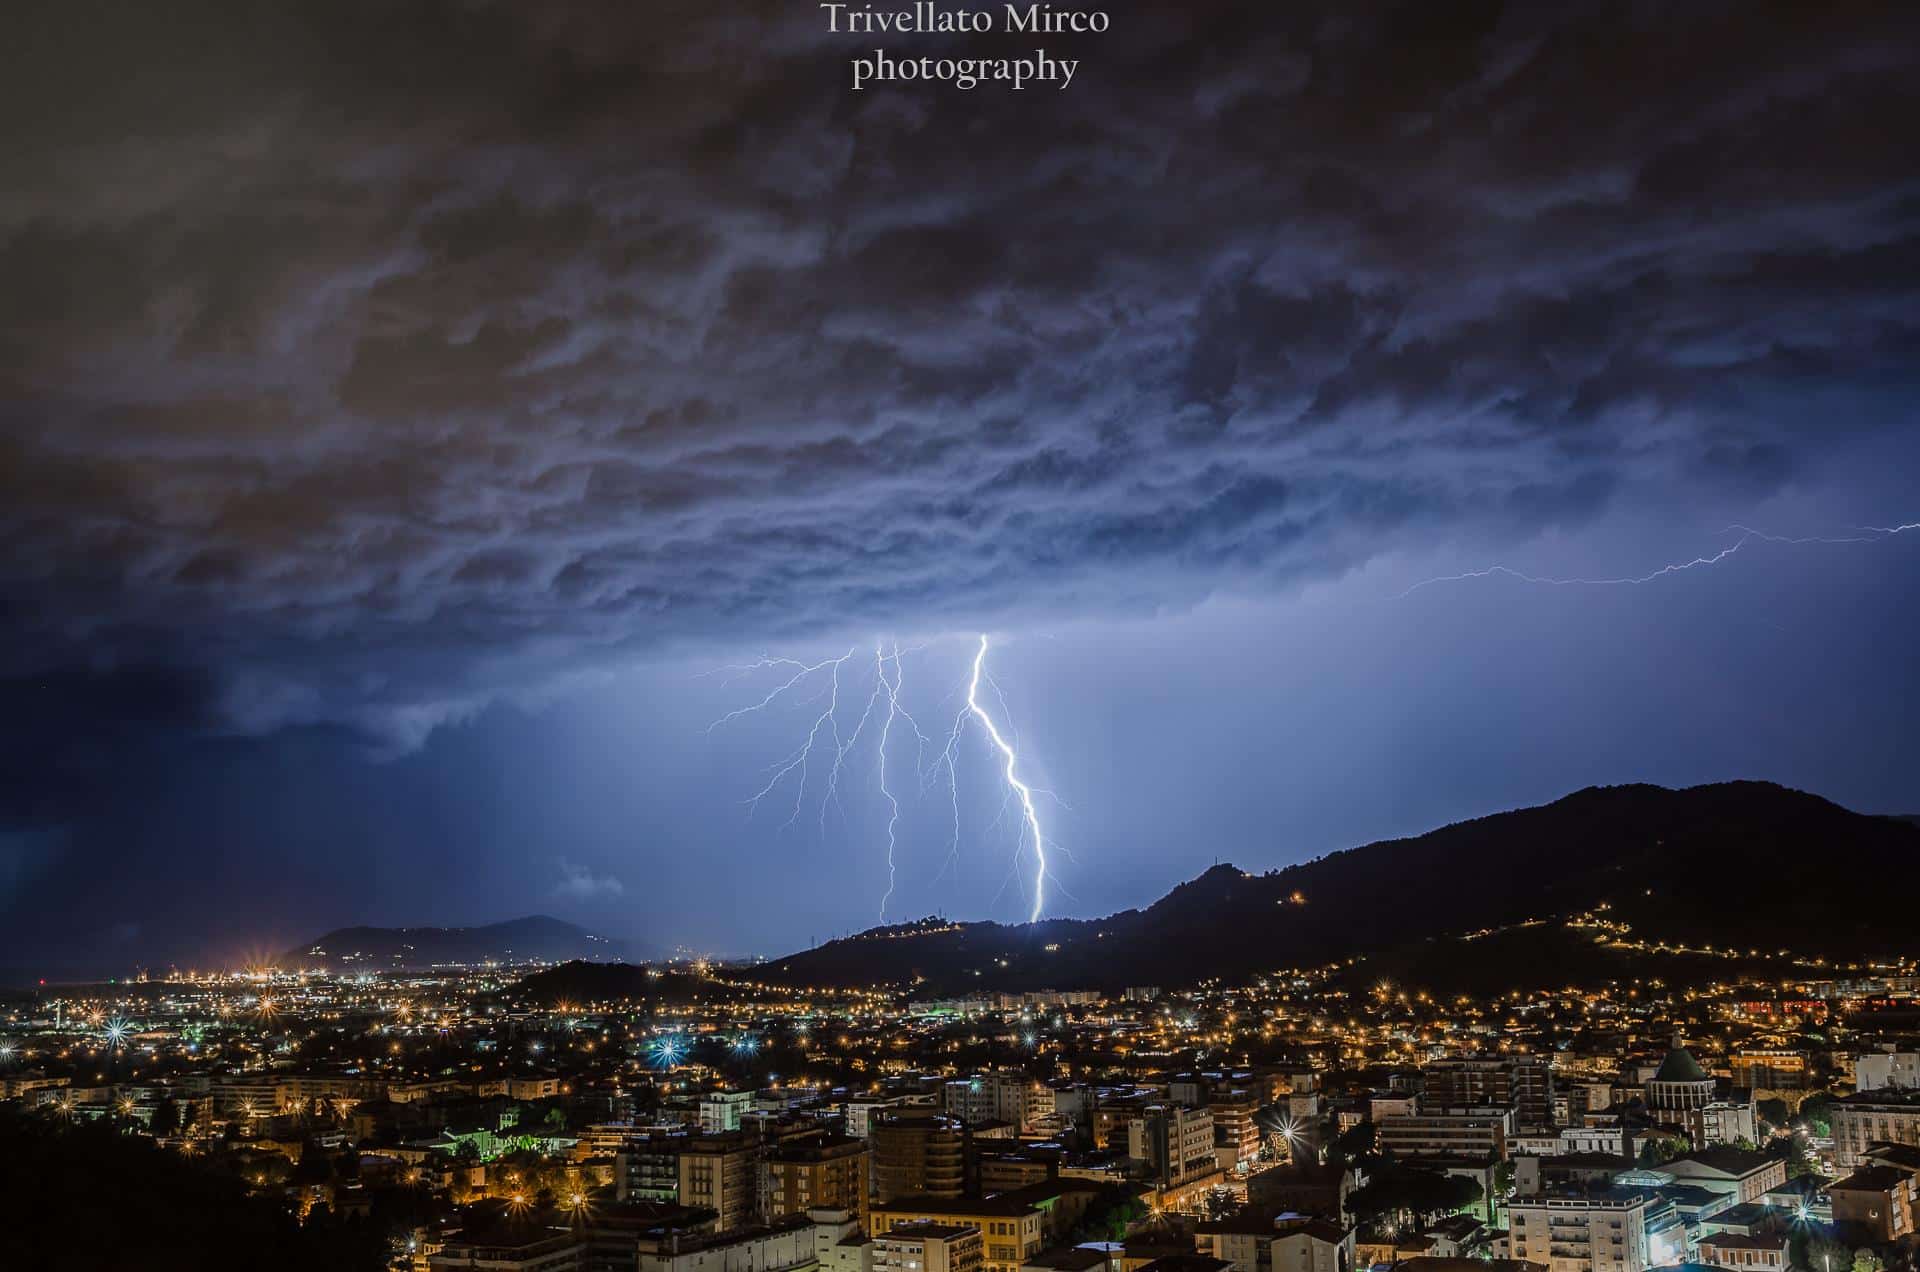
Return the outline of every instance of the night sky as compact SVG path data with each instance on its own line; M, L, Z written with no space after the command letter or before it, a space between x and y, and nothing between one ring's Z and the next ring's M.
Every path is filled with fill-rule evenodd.
M544 911L650 947L778 953L880 919L888 817L871 718L825 804L831 756L747 807L821 713L825 678L709 731L792 673L743 663L842 656L841 739L871 698L877 643L918 727L889 737L898 849L889 917L1024 918L1033 882L1019 814L977 724L960 734L952 790L939 763L983 632L998 714L1054 843L1048 914L1094 915L1146 902L1218 859L1259 869L1609 782L1771 778L1870 812L1920 812L1920 532L1872 532L1920 520L1920 21L1911 5L1113 3L1106 35L878 38L830 34L809 2L88 4L9 6L0 68L0 966L50 970L226 960L349 923L468 923ZM851 91L847 60L879 44L897 55L1048 52L1081 60L1070 88L911 84ZM1729 557L1636 583L1532 583L1504 573L1411 586L1496 565L1555 580L1642 577L1740 544Z

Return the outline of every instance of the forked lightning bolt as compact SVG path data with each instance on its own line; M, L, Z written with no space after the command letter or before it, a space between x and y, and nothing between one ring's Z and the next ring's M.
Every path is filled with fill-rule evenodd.
M708 726L708 732L741 717L766 710L784 698L806 692L809 680L824 679L825 706L813 719L797 749L770 768L766 783L745 801L750 813L792 777L795 803L783 826L792 826L803 809L816 752L832 745L820 802L820 827L824 834L828 806L839 806L841 775L871 721L878 717L875 765L878 789L887 806L885 830L886 885L879 904L882 923L897 885L901 806L889 766L897 724L913 729L922 795L944 768L952 826L947 861L957 860L961 829L957 751L970 721L978 721L993 749L1006 787L1008 804L1017 803L1023 814L1017 854L1023 854L1031 843L1035 868L1029 921L1037 920L1043 911L1051 878L1048 849L1035 798L1043 793L1019 776L1017 749L982 699L982 682L992 689L1005 719L1006 702L984 664L991 641L982 634L971 661L965 704L957 713L947 739L930 767L925 763L929 740L905 704L903 652L898 643L876 642L873 654L873 682L859 717L844 735L840 726L841 680L857 651L811 663L767 655L751 663L722 669L742 676L770 668L791 673L757 702L727 712Z
M1640 585L1651 583L1668 576L1721 563L1754 541L1788 545L1873 543L1904 532L1920 529L1920 522L1884 527L1857 527L1864 533L1847 536L1817 536L1795 537L1772 534L1741 525L1728 526L1724 532L1738 535L1734 542L1713 554L1666 565L1643 575L1610 577L1559 577L1534 575L1503 565L1422 580L1398 593L1394 599L1403 599L1414 592L1433 585L1504 576L1524 583L1559 587Z

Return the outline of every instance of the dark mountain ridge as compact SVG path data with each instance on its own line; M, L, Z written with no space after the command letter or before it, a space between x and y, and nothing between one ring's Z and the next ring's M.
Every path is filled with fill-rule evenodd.
M1762 782L1733 782L1676 790L1648 785L1587 788L1544 806L1494 814L1405 839L1378 842L1258 875L1221 864L1178 886L1152 906L1096 920L1052 920L1014 927L995 923L910 925L860 934L773 962L756 973L763 980L802 984L921 983L931 993L980 988L1114 988L1132 984L1181 985L1212 977L1234 979L1285 967L1312 966L1431 939L1584 911L1601 904L1647 939L1836 955L1913 952L1912 898L1920 894L1920 828L1901 819L1857 814L1813 795Z
M474 927L383 927L359 926L337 929L283 954L278 961L280 967L378 971L409 970L452 964L559 962L570 960L611 961L623 957L622 944L551 916L535 915Z

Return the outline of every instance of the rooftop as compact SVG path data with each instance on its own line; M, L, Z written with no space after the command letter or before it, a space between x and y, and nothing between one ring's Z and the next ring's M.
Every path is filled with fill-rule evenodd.
M1018 1217L1037 1213L1037 1207L1006 1194L980 1199L941 1197L923 1193L903 1196L884 1203L874 1203L870 1209L875 1213L899 1214L921 1213L935 1215L947 1215L1001 1217Z
M1753 1236L1721 1232L1700 1238L1699 1245L1732 1250L1736 1249L1777 1251L1786 1248L1788 1238L1783 1235Z
M1046 1269L1050 1272L1087 1272L1091 1269L1105 1266L1109 1261L1109 1255L1105 1250L1083 1246L1076 1246L1042 1252L1025 1261L1022 1267Z
M1876 1165L1861 1168L1830 1186L1830 1192L1869 1192L1880 1193L1892 1191L1910 1179L1910 1172L1894 1166Z
M1684 1049L1676 1047L1668 1052L1653 1078L1654 1082L1699 1082L1711 1080L1691 1054Z
M1719 1146L1695 1150L1681 1155L1664 1164L1662 1169L1671 1174L1684 1175L1689 1163L1734 1176L1745 1175L1765 1167L1779 1160L1762 1151L1743 1149L1731 1146Z
M979 1235L979 1229L973 1225L950 1225L929 1221L897 1224L876 1239L882 1241L907 1240L950 1240L970 1234Z

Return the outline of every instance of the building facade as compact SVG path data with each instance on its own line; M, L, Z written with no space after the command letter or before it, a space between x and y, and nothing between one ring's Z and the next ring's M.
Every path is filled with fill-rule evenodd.
M982 1272L984 1246L980 1229L972 1225L952 1225L929 1222L911 1222L896 1225L874 1240L873 1268L878 1272Z
M735 1133L730 1135L694 1137L685 1141L678 1156L679 1204L715 1212L717 1230L724 1231L760 1222L764 1215L760 1146L749 1134Z
M962 1127L955 1119L928 1111L892 1114L870 1127L874 1198L883 1202L904 1196L924 1194L956 1198L965 1190L965 1141Z
M775 1217L822 1208L845 1209L853 1212L864 1226L870 1191L870 1148L865 1142L851 1137L805 1141L773 1148L766 1157L768 1214Z
M1175 1188L1215 1170L1213 1119L1208 1111L1174 1104L1148 1106L1128 1124L1128 1156L1143 1165L1152 1179L1164 1189Z
M1830 1110L1836 1164L1842 1170L1851 1171L1866 1163L1868 1147L1876 1142L1920 1147L1920 1092L1902 1093L1891 1089L1852 1094L1834 1102Z
M1509 1208L1509 1247L1513 1258L1548 1266L1551 1272L1646 1272L1647 1268L1680 1261L1685 1255L1684 1225L1669 1203L1664 1203L1646 1189L1610 1188L1574 1195L1514 1199Z
M982 1243L982 1267L985 1272L1015 1272L1045 1247L1045 1215L1038 1207L996 1198L966 1200L923 1196L898 1199L887 1203L875 1203L871 1210L871 1235L877 1243L900 1225L931 1224L953 1227L970 1226L979 1230Z
M1376 1142L1381 1152L1397 1157L1432 1155L1464 1156L1488 1160L1504 1160L1507 1155L1507 1142L1515 1125L1512 1111L1501 1106L1442 1112L1422 1112L1409 1115L1385 1117L1377 1122Z

